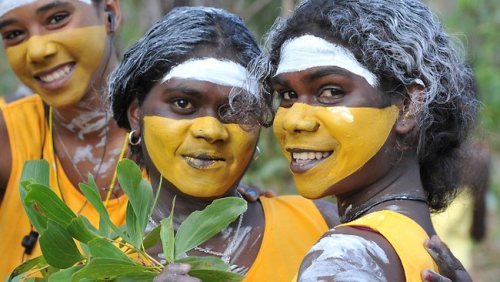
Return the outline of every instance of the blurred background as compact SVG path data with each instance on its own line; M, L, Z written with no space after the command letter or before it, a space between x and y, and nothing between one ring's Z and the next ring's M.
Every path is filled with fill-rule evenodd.
M473 241L473 248L469 255L470 262L468 267L475 281L500 281L500 213L497 202L500 196L500 92L500 64L500 0L434 0L426 1L432 8L447 30L459 44L463 45L465 54L475 73L478 87L478 94L483 104L479 126L475 133L469 151L469 159L466 170L477 172L472 174L464 185L473 186L471 190L478 200L475 206L470 206L470 215L473 209L481 209L480 213L474 213L483 228L478 237L485 238L479 242ZM265 33L279 16L287 16L297 2L293 0L121 0L124 17L124 22L114 38L120 57L124 50L140 37L149 26L175 6L212 6L226 9L237 14L243 18L260 42ZM281 194L296 193L288 171L288 164L282 157L269 129L264 129L259 144L261 153L245 177L245 182L268 189L272 189ZM0 53L0 96L24 95L29 91L21 86L10 70L2 49ZM470 221L461 223L470 225Z

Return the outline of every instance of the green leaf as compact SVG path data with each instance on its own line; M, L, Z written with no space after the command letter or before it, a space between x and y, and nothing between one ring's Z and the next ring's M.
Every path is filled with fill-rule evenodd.
M28 192L27 189L28 186L33 183L37 183L42 185L49 186L49 163L45 160L32 160L28 161L25 161L22 172L19 186L19 190L23 205L27 215L30 221L36 230L41 233L46 229L47 223L47 218L38 212L24 201Z
M207 270L213 270L228 271L229 269L229 265L219 258L207 256L206 257L190 256L175 261L175 263L185 263L191 265L191 271L194 270L204 269Z
M25 204L31 207L41 214L52 220L57 222L65 227L68 226L73 218L76 218L76 216L71 210L50 188L46 186L41 184L34 183L27 186L27 193L24 199Z
M64 282L71 281L71 279L72 275L78 271L83 268L83 265L77 265L60 271L55 273L48 278L48 282Z
M160 239L160 235L161 225L157 225L146 235L143 241L143 246L145 250L146 250L153 247L158 243Z
M214 201L202 211L197 211L190 214L180 226L175 237L175 258L177 259L182 254L201 244L212 237L226 227L232 222L241 214L247 210L247 202L241 198L231 197L226 198L218 199Z
M111 258L125 261L126 262L133 263L129 257L120 249L117 246L103 238L98 238L90 241L88 244L91 256L94 258L102 257L103 258Z
M114 232L120 236L125 239L127 238L126 234L125 234L114 225L110 219L109 215L102 201L98 188L92 175L89 173L88 179L88 183L80 183L80 189L87 199L96 210L100 216L99 227L99 233L101 236L108 237L109 228L111 228Z
M124 159L118 164L117 171L117 177L124 192L128 197L129 201L133 208L133 211L136 217L136 223L140 230L140 236L141 240L148 222L149 217L152 211L154 199L151 184L146 180L142 178L142 174L140 168L132 160Z
M173 223L173 218L175 203L175 198L174 196L172 207L170 214L167 218L162 219L160 222L161 227L160 236L162 242L162 246L165 257L166 262L168 264L174 261L175 243L175 237Z
M74 241L69 232L61 225L55 221L49 219L47 228L40 238L40 247L47 263L57 268L64 269L72 266L83 259Z
M31 270L35 269L39 269L44 267L48 265L44 257L43 256L39 256L37 257L29 260L16 267L12 272L9 278L9 281L20 275L21 275Z
M85 219L81 216L78 217L73 219L70 223L67 228L70 233L72 236L74 238L81 242L86 243L93 239L98 238L98 236L91 231L84 220Z
M126 212L126 222L128 238L127 242L131 244L135 247L139 249L141 248L142 238L143 234L141 232L141 227L138 221L138 219L130 202L128 202Z
M244 279L244 276L235 273L217 270L212 270L201 269L197 270L191 270L188 274L191 276L196 277L200 279L204 282L231 282L240 281Z
M110 258L95 258L90 260L83 268L74 274L71 281L78 281L84 278L94 280L101 280L105 279L110 280L119 277L133 276L134 277L150 277L151 281L158 273L147 267L118 259Z

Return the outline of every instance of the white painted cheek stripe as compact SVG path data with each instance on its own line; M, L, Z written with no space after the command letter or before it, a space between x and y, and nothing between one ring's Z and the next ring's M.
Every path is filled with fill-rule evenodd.
M21 6L27 5L32 3L36 1L37 0L0 0L0 17L12 10ZM91 4L91 0L77 0L83 2L90 5Z
M347 70L366 79L367 82L375 88L378 84L378 80L376 76L357 61L353 53L344 47L331 43L321 38L311 35L305 35L291 39L285 42L281 48L281 58L275 76L284 73L302 71L310 68L324 66L336 66Z
M224 86L235 87L240 88L245 90L254 96L258 96L258 86L257 82L244 67L239 64L232 61L224 61L213 58L203 58L201 59L192 59L185 62L172 68L170 72L166 74L162 81L163 82L167 81L173 78L190 79L204 81Z

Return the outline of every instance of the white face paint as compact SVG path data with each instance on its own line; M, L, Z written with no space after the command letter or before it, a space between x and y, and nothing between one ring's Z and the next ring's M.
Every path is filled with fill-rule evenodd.
M0 17L12 10L22 6L31 4L32 3L37 1L35 0L1 0L0 3ZM90 5L91 4L91 0L78 0L80 1Z
M370 85L374 87L378 86L378 80L376 76L357 61L353 53L349 50L339 45L331 43L321 38L311 35L305 35L288 40L282 45L279 65L275 75L283 73L296 72L315 67L326 66L335 66L340 67L364 78Z
M353 235L337 234L331 234L323 238L310 249L307 256L315 255L315 258L310 266L303 271L297 281L304 282L322 281L322 277L328 277L335 281L387 281L383 271L379 264L380 262L388 264L389 260L383 249L378 246L377 244L362 237ZM319 255L313 254L318 251Z
M200 59L192 59L176 66L163 78L162 82L166 82L172 78L190 79L209 82L215 84L243 89L245 90L254 96L258 96L258 85L256 81L242 65L231 61L224 61L213 58L204 58Z

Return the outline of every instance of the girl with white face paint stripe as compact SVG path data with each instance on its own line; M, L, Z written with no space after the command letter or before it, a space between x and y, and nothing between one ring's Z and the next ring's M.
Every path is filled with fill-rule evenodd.
M0 261L0 279L5 279L12 269L24 260L40 255L36 231L32 229L21 205L18 187L23 161L42 158L49 161L51 168L50 185L74 212L84 215L97 227L98 214L78 190L78 183L87 180L88 173L92 174L101 190L101 196L114 223L120 225L124 222L126 205L120 189L114 189L113 175L127 135L104 110L102 98L107 76L116 65L117 61L112 41L113 33L122 21L119 0L1 0L0 5L0 31L7 59L16 76L36 94L3 106L0 112L0 145L3 159L0 163L0 193L1 197L0 216L0 253L6 254Z
M304 259L298 277L298 281L421 281L421 271L426 268L438 270L421 242L435 234L428 211L444 209L458 187L457 153L476 117L478 103L473 92L471 72L427 7L415 0L369 0L363 1L333 0L311 0L301 2L290 17L277 23L270 32L267 41L269 53L262 56L254 72L264 84L264 88L281 100L273 125L274 132L287 159L299 193L307 198L316 199L327 196L336 196L342 224L324 234Z
M222 10L202 7L187 7L174 9L148 31L145 36L125 53L123 61L110 77L109 94L114 116L120 126L132 130L134 139L133 149L137 161L143 164L150 177L153 187L158 187L161 179L162 187L157 205L150 221L151 229L172 211L172 199L176 196L174 219L175 228L188 215L207 206L212 200L229 196L240 196L236 189L245 186L240 181L253 157L261 124L269 123L266 114L269 101L260 96L258 86L247 70L251 61L260 54L260 50L255 40L240 18ZM248 210L223 231L202 245L189 252L189 255L216 256L231 264L231 269L246 276L245 281L290 281L297 270L305 253L328 227L321 210L328 204L308 200L298 196L285 196L272 198L261 197L256 202L248 203ZM148 251L152 256L162 261L161 245ZM161 282L169 274L168 270L156 279Z

